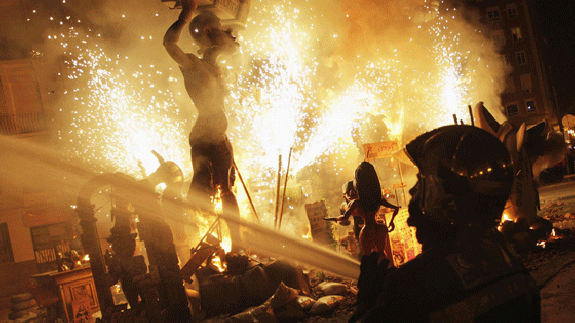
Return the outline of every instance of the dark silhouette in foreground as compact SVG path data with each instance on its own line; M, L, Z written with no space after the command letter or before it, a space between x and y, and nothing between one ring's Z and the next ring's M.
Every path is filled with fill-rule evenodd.
M417 228L417 238L424 252L401 267L389 269L384 261L378 264L376 255L367 255L362 258L357 311L350 321L375 322L425 322L429 321L494 322L539 322L541 315L539 291L533 279L509 247L501 233L496 228L513 184L513 169L508 151L499 140L487 132L471 126L446 126L421 135L407 145L405 151L419 170L417 183L410 191L412 198L409 204L409 225Z

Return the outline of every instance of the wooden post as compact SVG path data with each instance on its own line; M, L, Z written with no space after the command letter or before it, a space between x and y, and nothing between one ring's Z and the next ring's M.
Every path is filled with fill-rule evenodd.
M246 185L242 177L238 167L234 159L233 163L233 167L234 167L243 186L249 201L251 208L256 219L258 223L260 222L259 217L258 219L257 213L250 195Z
M457 119L456 114L453 114L453 116L454 124L457 125L458 123Z
M471 121L471 125L474 126L474 120L473 113L471 105L468 105L468 109L470 116Z
M280 192L281 180L281 154L279 155L278 176L277 183L276 202L275 212L274 221L274 228L277 228L278 217Z
M284 188L282 196L280 214L279 213L278 229L280 229L283 215L284 204L286 191L287 189L287 184L290 164L292 151L293 147L290 147L290 149L288 157L288 163L287 165L285 179L284 184Z

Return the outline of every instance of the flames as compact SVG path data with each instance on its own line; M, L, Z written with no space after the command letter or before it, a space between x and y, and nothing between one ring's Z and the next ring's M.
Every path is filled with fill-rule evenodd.
M211 260L210 264L212 267L220 272L224 272L225 271L227 267L225 262L221 260L219 256L214 256Z
M223 210L221 194L221 189L218 185L215 195L211 197L212 204L214 205L214 212L217 214L221 214Z
M220 62L228 72L226 76L232 82L227 103L230 123L228 132L234 146L236 161L248 186L263 190L276 188L277 155L286 156L291 147L294 151L291 173L295 176L309 165L318 165L331 171L339 184L347 180L359 154L351 134L358 121L370 113L381 118L389 130L389 137L402 143L423 131L453 122L452 114L468 123L467 103L489 100L498 84L489 71L501 67L488 60L490 45L476 28L464 29L454 12L433 8L433 18L428 21L410 21L412 15L406 15L401 38L387 37L383 31L379 36L361 20L361 13L345 14L345 9L327 10L319 3L305 1L286 5L280 1L252 1L248 25L239 34L242 56L228 57ZM74 17L55 23L58 27L48 33L49 48L63 58L65 85L59 118L67 121L69 126L58 133L60 141L71 156L102 167L104 171L123 172L141 179L157 168L159 162L150 151L155 150L165 158L178 164L188 180L192 175L187 137L195 116L189 99L183 91L181 75L161 47L161 37L174 17L166 11L150 10L139 4L125 9L142 11L137 15L163 18L153 30L139 30L133 44L138 50L112 50L98 31L73 25ZM209 215L188 213L188 218L198 223L201 237L209 229ZM239 190L240 209L250 210L243 190ZM214 196L215 213L221 212L221 197ZM255 198L256 208L274 201ZM231 244L224 231L222 243L228 251ZM399 20L382 17L381 22L392 23ZM361 26L364 38L358 36L356 26ZM260 218L271 218L274 214L260 214Z

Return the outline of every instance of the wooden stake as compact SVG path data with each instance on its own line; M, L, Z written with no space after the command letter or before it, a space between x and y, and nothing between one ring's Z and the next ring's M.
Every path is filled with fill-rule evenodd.
M274 221L274 228L277 228L277 224L278 218L280 191L281 181L281 153L279 156L278 175L277 184L276 203Z
M471 105L468 105L468 108L470 116L471 121L471 125L474 126L474 120L473 113Z
M279 213L278 229L282 228L281 227L284 206L285 196L287 188L287 184L290 164L292 151L293 147L290 147L290 149L288 157L288 163L287 165L285 179L284 184L284 188L282 196L280 214Z
M256 219L259 224L260 221L250 195L246 185L237 166L234 159L233 163L233 167L234 167L243 186L249 201L251 208Z

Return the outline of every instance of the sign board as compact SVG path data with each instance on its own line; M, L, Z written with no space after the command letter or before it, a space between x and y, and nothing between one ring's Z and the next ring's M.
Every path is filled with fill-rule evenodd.
M407 225L407 219L409 215L407 209L401 208L394 221L395 227L394 231L389 233L389 238L390 246L393 257L393 264L397 267L416 257L416 256L422 252L422 247L417 241L415 233L415 228ZM387 223L391 220L392 213L386 213Z
M373 159L387 157L391 156L392 154L396 152L400 149L399 145L397 141L387 141L383 142L363 144L363 148L365 153L365 157L367 161L371 161Z
M329 237L331 228L328 224L328 221L324 220L324 217L329 217L327 209L325 203L325 199L320 201L312 204L305 204L305 208L310 224L312 238L314 242L325 245L329 245Z

